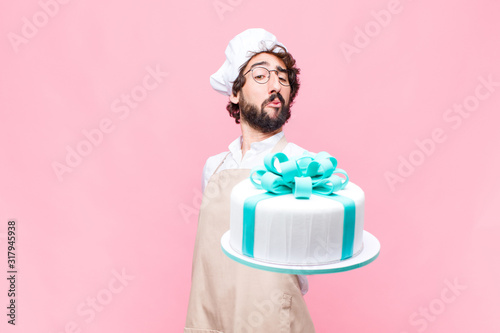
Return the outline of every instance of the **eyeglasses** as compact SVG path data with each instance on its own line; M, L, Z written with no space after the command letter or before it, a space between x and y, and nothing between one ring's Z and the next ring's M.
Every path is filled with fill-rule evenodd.
M282 86L290 86L290 83L287 72L281 72L277 70L270 70L264 67L254 67L242 75L247 75L250 71L252 72L252 76L255 81L260 84L264 84L268 82L270 78L271 74L271 72L276 72L277 76L278 76L279 82Z

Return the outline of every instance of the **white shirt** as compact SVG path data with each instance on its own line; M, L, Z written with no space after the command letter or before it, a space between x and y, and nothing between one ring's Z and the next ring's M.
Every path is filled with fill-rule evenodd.
M252 143L250 149L246 152L244 157L242 159L242 152L241 148L242 142L242 136L239 137L228 146L229 152L229 156L227 151L221 153L208 158L203 169L202 184L202 192L211 176L214 174L215 170L223 160L225 156L226 158L217 172L227 169L251 169L259 165L263 165L264 157L269 154L278 142L284 135L283 131L282 131L263 141ZM292 143L288 143L282 151L288 156L302 155L306 150Z
M262 141L252 143L250 148L242 158L242 152L241 148L242 142L242 136L239 137L228 146L229 151L223 152L208 158L203 169L202 182L202 191L204 191L209 179L214 173L219 164L224 160L223 164L219 168L217 172L228 169L250 169L263 164L264 157L269 154L278 142L284 135L282 131ZM302 155L306 150L292 143L288 143L282 151L288 156L295 156ZM308 281L306 275L297 275L299 280L301 291L304 296L308 290Z

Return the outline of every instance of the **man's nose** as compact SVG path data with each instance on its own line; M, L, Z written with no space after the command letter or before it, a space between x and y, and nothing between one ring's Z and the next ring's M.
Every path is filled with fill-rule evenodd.
M279 80L278 73L275 71L271 71L270 73L270 77L268 82L269 92L279 92L281 88L281 83L280 85Z

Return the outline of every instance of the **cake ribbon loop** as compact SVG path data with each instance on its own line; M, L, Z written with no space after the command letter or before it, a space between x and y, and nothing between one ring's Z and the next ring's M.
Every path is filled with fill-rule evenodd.
M303 156L296 158L289 158L283 153L279 152L274 154L267 155L264 160L264 167L260 166L251 170L250 179L256 188L265 190L271 193L281 195L291 193L298 199L309 199L312 194L329 195L337 191L344 189L349 180L347 173L341 169L337 169L337 160L326 152L321 152L314 156L309 153ZM344 176L345 178L340 177L339 174Z

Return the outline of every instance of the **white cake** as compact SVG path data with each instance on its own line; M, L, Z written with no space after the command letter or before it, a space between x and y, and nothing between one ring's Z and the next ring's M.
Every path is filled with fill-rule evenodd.
M314 194L308 199L296 199L293 194L280 195L257 202L255 209L255 215L252 238L251 232L244 236L251 239L253 252L250 256L259 261L290 265L318 265L332 263L356 256L363 248L364 200L364 193L359 186L349 182L345 188L328 197ZM248 251L243 251L244 225L243 227L244 203L247 198L264 193L265 190L256 188L248 178L235 186L231 194L230 227L230 245L236 252L248 256ZM344 243L344 205L333 199L336 195L351 199L355 206L355 212L351 231L346 233L350 241Z

